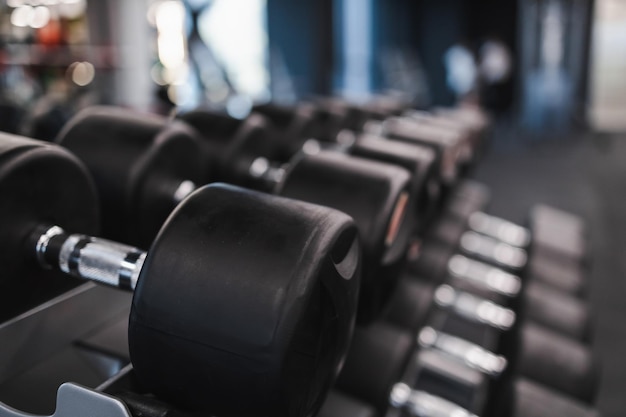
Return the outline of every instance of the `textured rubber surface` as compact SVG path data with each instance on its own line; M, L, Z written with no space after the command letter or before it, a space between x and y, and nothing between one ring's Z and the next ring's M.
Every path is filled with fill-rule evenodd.
M110 107L90 107L80 112L66 125L57 138L57 143L69 149L83 161L94 178L101 200L102 226L102 237L134 245L146 249L151 244L163 223L178 202L173 196L182 181L192 181L197 186L202 185L208 165L202 158L199 140L192 129L178 121L170 122L167 118L130 112L125 109Z
M149 251L134 295L129 323L129 349L134 368L143 383L152 392L164 399L188 408L220 415L309 415L318 409L344 360L355 319L358 290L358 248L356 227L347 215L327 208L224 185L212 185L201 188L181 203L169 218Z
M536 280L560 290L581 298L586 298L587 290L586 270L580 263L565 259L555 259L540 252L534 249L530 256L527 275L530 280Z
M596 396L599 364L594 360L592 353L587 347L574 340L537 325L526 323L522 328L522 345L520 353L518 370L520 374L577 399L592 404Z
M315 155L304 155L299 160L294 161L283 182L278 186L277 193L283 196L326 206L345 212L353 218L358 228L363 250L363 268L361 292L359 303L359 322L364 323L370 322L379 317L382 309L395 287L405 260L405 254L414 221L414 217L405 210L411 207L411 202L407 201L404 214L398 221L394 221L396 210L408 191L410 184L410 174L402 168L388 164L329 152L321 152ZM389 233L391 229L397 230L395 237L389 241Z
M516 381L514 386L515 392L515 400L514 411L512 417L599 417L598 411L581 402L526 379L521 379Z
M592 333L590 313L587 304L577 298L552 288L537 281L531 282L526 285L525 294L525 317L535 322L574 339L585 342L589 342Z
M373 405L380 414L384 414L389 405L389 396L393 384L399 381L406 367L415 343L415 337L410 333L396 328L381 322L376 322L366 327L362 326L357 326L344 368L337 381L337 388L341 391Z

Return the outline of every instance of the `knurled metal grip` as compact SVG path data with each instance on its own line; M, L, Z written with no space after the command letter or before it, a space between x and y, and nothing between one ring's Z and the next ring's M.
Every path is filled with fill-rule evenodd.
M424 391L411 389L409 386L403 383L398 383L393 386L390 396L390 402L392 406L405 410L410 416L419 417L478 417L465 409L449 401L437 396L428 393Z
M475 323L481 323L505 331L511 329L515 322L516 316L512 310L503 307L483 298L475 296L469 293L456 290L448 285L441 285L436 289L434 299L438 306L454 311L457 314Z
M468 224L469 228L477 232L494 238L510 245L518 247L526 247L530 244L531 238L530 230L516 224L494 216L481 212L476 212L469 217Z
M418 343L423 348L435 349L443 353L468 366L492 377L496 377L500 376L507 366L507 360L502 356L494 353L476 344L452 335L438 331L431 327L427 326L421 330L418 336Z
M51 267L59 269L67 274L83 279L122 289L131 290L135 289L140 272L147 253L134 247L106 240L78 234L69 235L61 228L57 226L52 226L44 229L36 240L36 255L40 264L45 267Z

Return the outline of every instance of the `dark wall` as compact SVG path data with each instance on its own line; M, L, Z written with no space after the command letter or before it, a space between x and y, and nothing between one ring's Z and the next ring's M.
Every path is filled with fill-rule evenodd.
M462 42L477 52L482 42L489 38L499 39L506 44L515 57L517 50L517 0L379 0L375 2L374 45L375 50L382 51L390 47L406 48L417 54L426 73L428 87L433 105L449 105L454 103L455 97L446 85L446 73L443 57L448 48L458 42ZM493 106L508 107L512 104L516 73L510 81L490 91L486 91L485 100ZM377 73L375 79L380 87L383 78Z
M300 1L286 0L267 0L267 21L270 46L270 68L274 69L280 63L275 61L276 57L275 52L280 55L292 80L296 95L300 97L312 94L327 94L331 93L333 64L333 29L332 0L304 0ZM282 75L272 70L272 82Z
M374 0L371 26L375 61L372 66L374 90L384 88L380 62L388 48L404 48L418 56L424 69L432 103L436 105L449 105L454 103L455 97L447 86L443 56L448 48L461 41L476 50L486 37L498 37L515 53L517 30L517 0ZM333 16L333 11L341 13L341 7L333 7L333 0L268 0L268 27L271 49L280 53L293 80L296 93L300 96L332 93L333 64L340 64L337 59L340 42L339 31L333 32L333 18L336 24L341 21L340 16ZM514 82L510 82L498 92L498 106L510 106Z
M454 103L455 97L446 84L446 71L443 59L445 52L453 45L461 41L467 41L468 31L468 24L467 1L461 0L421 0L416 25L418 29L416 42L426 71L432 103L438 105L449 105Z

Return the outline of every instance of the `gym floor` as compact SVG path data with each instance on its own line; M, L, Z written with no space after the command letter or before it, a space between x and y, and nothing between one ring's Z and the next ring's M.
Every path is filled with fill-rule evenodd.
M472 177L489 186L493 194L489 212L520 223L525 221L531 207L537 203L545 203L581 216L586 220L590 233L593 262L590 273L590 303L593 312L595 329L593 345L594 353L602 364L600 384L597 406L603 417L623 417L626 413L626 163L626 135L577 134L537 135L522 133L517 129L499 126L495 129L493 143Z

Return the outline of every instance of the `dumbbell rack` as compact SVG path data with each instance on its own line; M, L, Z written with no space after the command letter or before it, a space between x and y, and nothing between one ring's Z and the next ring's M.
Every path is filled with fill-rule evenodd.
M28 404L27 411L44 413L50 409L50 395L62 374L76 372L66 369L58 369L68 364L68 360L82 358L88 361L86 369L89 370L89 361L93 366L82 379L93 380L93 374L107 377L117 373L129 360L104 352L113 350L107 347L107 342L117 342L100 335L104 332L114 330L119 321L128 317L131 295L90 283L86 283L18 316L0 325L0 339L12 342L0 344L0 397L8 399L10 404L18 408L24 404Z
M88 283L82 285L16 317L0 326L0 340L10 340L15 342L0 345L0 356L4 362L0 368L0 396L13 395L18 408L40 413L47 413L51 400L37 390L52 392L54 386L59 386L65 370L58 369L59 356L69 355L74 360L87 360L87 368L97 368L96 373L100 381L93 385L95 391L87 390L75 385L65 385L59 388L56 416L79 417L75 407L82 405L91 411L98 408L107 416L129 417L127 409L119 401L98 393L109 394L122 399L132 414L157 415L178 411L154 398L142 396L140 387L133 375L126 348L126 324L132 295ZM409 384L415 373L415 362L410 360L402 381ZM400 410L391 410L387 417L399 416ZM45 386L32 387L35 380L40 380ZM86 379L94 379L92 374ZM21 404L29 404L22 408ZM15 416L23 415L16 412Z
M5 371L0 365L0 400L6 401L22 410L42 414L50 413L54 398L50 397L59 386L56 416L86 415L79 407L99 411L94 414L111 415L110 406L122 415L151 416L180 413L168 405L143 392L129 363L127 332L127 319L130 308L130 296L86 284L82 285L35 308L0 326L0 331L11 344L0 350L0 360L6 360ZM444 252L449 256L459 250L457 238L434 235L434 240L449 246ZM360 396L361 401L376 403L380 414L389 407L388 393L382 399L374 400L372 396ZM402 381L410 386L416 372L414 359L409 359ZM466 208L460 216L461 221L454 221L455 227L463 233L468 230L466 222L470 213ZM404 330L408 341L406 353L415 347L416 339L413 326ZM71 379L95 389L95 391L74 385L59 385ZM426 267L426 275L433 275L435 286L443 277ZM140 374L140 367L136 359L149 357L150 350L147 356L135 356L136 372ZM22 415L1 408L0 415ZM391 409L389 417L403 412L399 409ZM448 207L440 207L442 217ZM152 381L165 381L170 379L152 378ZM481 202L471 210L482 209ZM148 349L154 349L155 343L148 343ZM232 234L232 229L226 228L226 235ZM115 399L99 393L112 394ZM337 389L341 390L341 383L337 382ZM416 303L412 296L409 303ZM489 348L498 349L492 343ZM150 369L162 369L152 365ZM481 259L481 253L474 253ZM185 367L171 367L176 370ZM148 386L150 378L144 381ZM401 355L386 355L392 357Z

